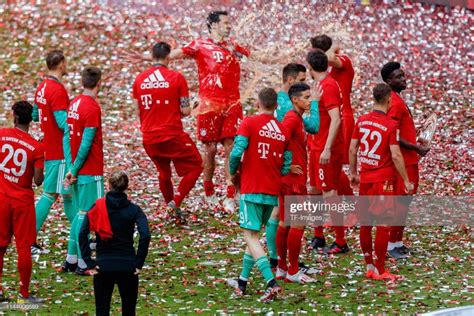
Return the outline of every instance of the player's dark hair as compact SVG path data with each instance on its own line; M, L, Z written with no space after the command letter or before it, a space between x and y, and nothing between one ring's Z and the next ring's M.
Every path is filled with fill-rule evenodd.
M65 57L63 51L59 50L53 50L47 53L46 60L47 68L50 70L55 70L61 63L61 62L65 61Z
M264 88L258 93L258 97L259 101L264 108L268 110L272 110L276 108L277 104L277 95L276 91L272 88Z
M381 75L384 82L387 82L393 72L394 71L401 68L401 64L398 62L388 62L382 67L381 71Z
M101 79L101 71L99 68L95 67L86 67L82 72L81 74L82 78L82 84L84 88L87 88L92 89L96 87L98 83Z
M328 60L327 56L324 51L323 51L319 49L314 49L316 50L310 51L307 55L307 61L308 63L314 71L319 72L325 72L328 68Z
M332 39L328 36L324 34L313 37L310 40L312 48L316 49L320 49L325 52L326 52L331 48L332 44Z
M284 66L282 75L284 84L287 81L289 76L296 78L299 73L302 72L306 72L306 67L303 65L296 63L290 63L285 66Z
M210 12L206 20L206 22L209 32L211 31L211 28L213 24L221 22L220 21L220 16L223 15L228 16L228 12L226 11L213 11L211 12Z
M116 192L124 192L128 187L129 183L129 179L127 175L124 171L115 171L109 178L108 183L109 181L110 190Z
M310 86L309 85L305 83L300 82L294 84L289 88L288 93L288 94L291 101L292 97L297 97L301 96L302 92L307 91L305 90L310 90Z
M16 122L19 124L23 125L27 125L28 124L32 121L32 117L33 107L29 102L25 101L17 101L12 107L13 112L14 116L17 120Z
M155 60L162 60L166 58L170 53L171 51L171 47L168 43L164 42L157 42L153 47L152 51L152 55Z
M380 104L387 100L391 93L391 89L390 86L384 83L379 83L381 84L377 84L373 89L373 96L376 102Z

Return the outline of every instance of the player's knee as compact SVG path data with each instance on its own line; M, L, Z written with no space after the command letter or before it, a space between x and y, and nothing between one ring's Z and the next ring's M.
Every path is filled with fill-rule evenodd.
M215 143L204 143L203 146L204 151L203 152L203 156L206 157L213 157L216 155L217 151L217 144Z

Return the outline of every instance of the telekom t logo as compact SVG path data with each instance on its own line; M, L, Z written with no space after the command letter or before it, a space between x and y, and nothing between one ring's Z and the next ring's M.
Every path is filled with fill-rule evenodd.
M152 102L152 99L150 94L145 94L147 95L142 95L141 98L142 103L147 110L150 109L150 106Z
M219 51L213 51L213 57L216 61L217 62L219 63L220 62L224 59L223 53Z
M267 159L267 154L269 153L269 149L270 145L271 144L260 142L258 144L258 153L261 154L260 158L263 159Z

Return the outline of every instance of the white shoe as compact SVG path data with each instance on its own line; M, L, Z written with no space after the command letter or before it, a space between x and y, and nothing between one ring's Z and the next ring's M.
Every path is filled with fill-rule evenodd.
M235 204L234 199L228 198L226 198L223 202L223 207L226 212L230 213L234 213L235 209Z
M219 206L219 200L215 194L208 196L205 197L205 201L208 207L214 208L218 206Z
M275 278L277 280L283 280L285 279L287 275L287 271L285 271L277 267Z
M315 279L312 278L305 274L300 270L295 274L293 275L287 274L286 277L285 282L287 282L303 284L315 282Z

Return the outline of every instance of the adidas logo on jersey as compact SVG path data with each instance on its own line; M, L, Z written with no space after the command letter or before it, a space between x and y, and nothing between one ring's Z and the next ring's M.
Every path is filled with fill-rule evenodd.
M140 84L141 89L145 89L164 88L169 88L169 82L166 81L160 71L157 69L144 80L141 85Z
M264 126L262 128L259 132L260 136L278 140L281 141L285 141L285 137L282 133L275 121L276 120L271 120Z
M46 105L45 93L46 83L45 83L43 87L38 93L36 99L36 103L38 103Z

